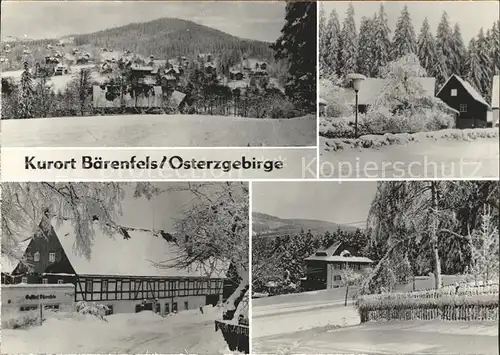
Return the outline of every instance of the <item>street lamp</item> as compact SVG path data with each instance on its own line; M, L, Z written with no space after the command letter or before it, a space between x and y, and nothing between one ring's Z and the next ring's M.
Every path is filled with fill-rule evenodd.
M357 139L358 135L358 94L361 84L362 81L366 79L365 75L354 73L352 73L347 75L347 79L351 81L352 81L353 88L355 92L355 136Z

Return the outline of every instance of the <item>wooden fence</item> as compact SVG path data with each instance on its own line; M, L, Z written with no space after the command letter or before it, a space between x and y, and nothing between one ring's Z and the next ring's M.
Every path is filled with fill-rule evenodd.
M478 304L468 305L448 305L440 307L429 308L425 307L402 309L395 309L391 308L371 310L359 310L360 314L361 322L388 320L432 320L463 321L480 321L485 320L494 321L498 321L498 303L496 304L488 304L482 305Z

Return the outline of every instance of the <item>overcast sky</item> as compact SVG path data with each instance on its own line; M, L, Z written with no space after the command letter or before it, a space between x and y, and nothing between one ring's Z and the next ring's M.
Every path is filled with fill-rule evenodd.
M358 227L364 227L371 203L375 195L377 182L332 182L328 181L312 182L255 182L252 186L252 211L265 213L282 218L291 218L312 219L344 224L348 224Z
M388 21L392 36L398 17L406 3L417 35L426 16L427 17L434 36L443 11L446 11L453 27L456 22L460 24L462 35L466 45L471 38L477 35L481 27L487 28L491 28L494 22L499 20L499 1L415 1L411 2L389 1L361 1L352 3L355 11L356 27L358 32L362 16L372 16L374 12L378 12L381 3L383 3L388 17ZM328 17L329 13L334 9L337 11L341 23L344 19L350 2L343 2L334 1L330 2L322 2Z
M279 37L281 29L284 23L285 5L284 1L276 2L200 2L120 1L46 1L30 2L2 1L1 8L1 23L2 37L7 36L37 38L51 38L74 34L89 33L105 29L124 25L135 22L144 22L164 17L172 17L188 20L226 32L239 37L273 42Z

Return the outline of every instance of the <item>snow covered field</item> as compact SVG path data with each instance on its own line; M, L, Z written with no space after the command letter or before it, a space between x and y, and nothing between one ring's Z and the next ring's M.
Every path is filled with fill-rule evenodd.
M314 116L286 119L258 119L221 116L185 115L119 115L117 116L104 116L9 120L1 120L2 146L7 147L94 147L131 147L149 147L153 146L172 147L213 147L236 146L240 147L255 146L316 146L316 121Z
M42 326L35 326L25 329L2 329L1 353L154 353L231 354L220 331L215 332L214 320L220 318L221 310L216 307L206 306L203 314L198 310L185 311L164 318L151 312L147 312L124 314L116 314L108 316L106 322L91 316L85 316L73 313L54 313L46 312L47 319Z

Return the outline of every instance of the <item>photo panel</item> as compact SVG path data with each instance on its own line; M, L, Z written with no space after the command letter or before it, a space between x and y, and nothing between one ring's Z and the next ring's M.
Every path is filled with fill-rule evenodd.
M256 182L252 184L252 351L256 354L466 354L470 353L495 354L498 350L499 262L499 186L497 181L451 180L443 181L435 180L401 181L350 181Z
M43 182L7 183L2 184L2 276L1 280L2 312L2 353L209 353L214 354L249 353L249 185L244 182L129 182Z
M324 1L319 4L319 34L320 178L368 178L372 179L413 178L499 178L499 75L500 71L499 6L498 1Z
M3 145L9 147L289 147L316 146L316 6L315 2L288 4L282 1L208 2L133 1L121 2L108 1L36 2L6 1L2 3L2 113Z

